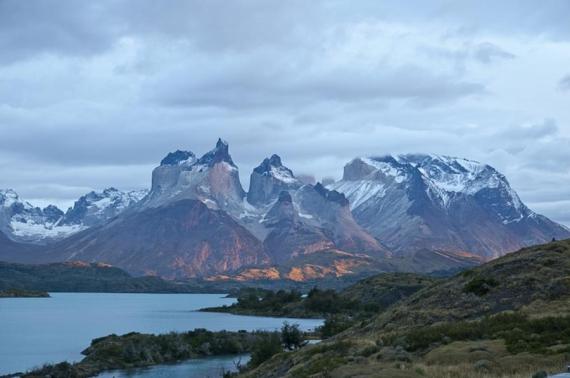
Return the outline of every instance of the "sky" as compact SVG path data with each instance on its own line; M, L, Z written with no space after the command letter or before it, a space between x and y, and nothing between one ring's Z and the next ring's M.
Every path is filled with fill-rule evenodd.
M354 157L417 152L444 154L482 161L502 171L528 207L570 226L570 0L545 0L459 1L299 0L202 0L198 1L106 0L91 2L68 0L0 0L0 188L11 188L33 204L55 203L64 209L84 193L112 186L124 190L149 188L152 170L168 152L183 148L199 155L212 148L219 136L227 140L246 189L251 170L265 157L277 152L295 173L340 179L343 166Z

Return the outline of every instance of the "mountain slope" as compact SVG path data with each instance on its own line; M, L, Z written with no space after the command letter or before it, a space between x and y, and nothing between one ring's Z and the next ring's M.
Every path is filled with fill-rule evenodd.
M103 226L93 228L72 236L51 246L44 257L45 261L62 261L77 260L108 263L136 274L151 274L169 278L184 277L193 277L225 272L231 272L248 265L266 264L268 260L259 241L223 211L210 209L202 202L195 200L182 200L159 208L151 208L136 212L131 212L115 219Z
M37 253L41 247L34 245L16 242L10 239L7 235L0 231L0 261L32 261L38 258Z
M469 160L435 155L405 155L355 159L345 166L343 179L329 187L345 194L349 200L355 219L373 235L389 247L403 253L425 248L461 252L470 252L486 259L494 258L523 247L548 241L553 238L562 239L570 237L570 233L567 229L532 211L523 204L504 176L490 166Z
M478 318L504 311L520 310L531 315L545 315L550 311L555 312L561 310L555 306L565 303L566 308L570 303L570 281L568 275L570 271L570 241L566 240L523 249L459 274L432 288L426 289L378 317L370 328L387 330L397 328L418 327L439 322Z

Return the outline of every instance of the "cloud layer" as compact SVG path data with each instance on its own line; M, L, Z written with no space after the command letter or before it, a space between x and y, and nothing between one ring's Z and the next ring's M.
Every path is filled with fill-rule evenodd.
M406 152L430 152L462 156L486 162L504 172L520 195L535 210L570 225L570 111L570 82L567 63L570 59L569 1L545 1L538 10L534 1L428 1L359 1L350 4L339 1L180 1L112 0L86 3L69 0L55 2L0 0L0 187L11 187L36 203L54 202L65 207L85 191L113 186L129 190L149 186L151 170L169 150L189 149L200 155L211 147L219 135L228 140L246 187L250 170L269 154L278 153L295 172L322 177L340 177L343 165L354 156Z

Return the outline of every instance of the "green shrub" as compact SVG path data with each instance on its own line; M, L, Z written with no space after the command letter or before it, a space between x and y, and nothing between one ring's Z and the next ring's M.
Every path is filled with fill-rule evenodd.
M281 339L283 344L286 349L290 350L294 350L299 348L306 344L305 342L303 334L300 330L298 324L290 324L285 321L281 329Z
M249 367L254 368L258 366L262 363L268 360L275 355L283 351L280 337L278 333L271 333L258 338L256 342L254 343L251 354L251 358L249 363Z
M339 333L351 327L355 323L354 320L346 316L338 315L331 315L326 318L324 323L318 330L322 338L326 339Z
M492 288L496 287L499 283L495 279L491 278L487 278L477 277L472 280L465 285L463 291L467 293L472 293L477 295L482 296L488 293Z
M508 351L514 354L525 352L544 354L549 353L549 347L556 345L565 345L570 344L570 316L560 317L548 317L537 319L530 319L519 313L504 313L473 322L464 321L433 326L416 329L402 335L394 335L386 341L392 345L400 344L410 351L426 349L433 344L441 344L456 341L491 339L504 339Z

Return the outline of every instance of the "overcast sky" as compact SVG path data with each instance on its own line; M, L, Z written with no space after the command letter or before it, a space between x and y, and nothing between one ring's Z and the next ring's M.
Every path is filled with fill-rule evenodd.
M340 178L343 165L354 156L409 152L430 152L465 157L488 163L504 173L529 207L569 226L570 220L570 0L436 1L318 1L312 0L266 1L80 1L0 0L0 188L13 188L33 204L53 202L64 208L85 192L113 186L126 190L149 187L151 171L169 150L186 149L201 154L212 148L219 136L229 141L233 159L238 164L245 188L251 169L269 154L276 153L297 173Z

